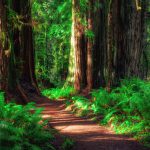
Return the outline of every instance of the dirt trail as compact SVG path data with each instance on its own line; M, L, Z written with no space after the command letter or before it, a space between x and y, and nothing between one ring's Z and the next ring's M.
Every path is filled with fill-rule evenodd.
M65 110L65 106L63 102L64 101L51 101L45 98L40 98L40 100L37 105L39 107L44 107L43 116L45 118L52 118L52 120L50 120L50 124L55 128L63 135L70 137L74 140L76 141L76 143L73 149L74 150L147 150L149 149L145 148L133 139L125 136L120 135L116 135L115 133L108 129L102 126L100 126L88 119L84 119L75 116L68 111Z

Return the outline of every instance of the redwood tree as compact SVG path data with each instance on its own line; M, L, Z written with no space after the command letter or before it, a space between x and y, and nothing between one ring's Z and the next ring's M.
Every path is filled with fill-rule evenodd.
M86 73L85 69L86 65L86 59L85 55L86 51L85 40L85 29L82 23L82 22L84 18L84 14L81 14L81 10L80 1L78 0L74 0L71 2L73 2L72 6L74 11L73 10L74 16L74 43L75 59L75 81L74 85L76 90L80 91L85 87L86 81Z
M23 1L21 0L15 1L17 0L12 0L14 1L9 1L5 2L5 6L2 0L1 2L0 9L1 17L0 15L1 25L0 32L6 36L1 37L0 47L1 49L0 61L1 59L0 66L0 73L2 78L1 83L1 89L14 95L18 95L22 100L23 104L29 101L29 97L28 93L34 92L34 93L38 94L39 92L37 85L35 76L34 57L33 39L32 32L32 28L31 9L30 0ZM4 62L7 61L7 63Z

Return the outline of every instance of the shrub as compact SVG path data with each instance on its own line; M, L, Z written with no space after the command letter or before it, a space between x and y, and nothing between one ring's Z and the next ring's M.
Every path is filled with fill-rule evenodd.
M103 114L103 116L108 108L109 108L110 104L110 100L108 92L104 89L101 88L101 89L93 91L92 93L92 97L93 103L92 101L91 109L93 110L94 114Z
M51 99L67 98L69 98L75 91L73 87L66 87L64 88L55 88L43 90L42 93L43 95L49 97Z
M86 98L82 96L75 96L73 97L72 98L73 102L76 107L80 109L87 110L89 109L90 105L89 99Z
M86 110L86 113L92 112L95 116L102 119L100 122L103 124L111 124L112 128L113 126L115 130L118 134L119 133L131 134L142 141L146 144L150 146L150 113L150 82L137 79L133 78L135 79L125 79L121 81L121 85L120 86L113 89L111 93L108 93L105 89L101 88L102 89L92 91L91 93L92 97L92 101L82 96L76 96L72 98L72 102L76 108L80 109L81 110Z
M66 138L63 143L61 147L62 150L71 150L73 147L75 143L72 139L68 138Z
M52 145L53 135L47 130L43 128L46 124L46 122L42 120L41 116L40 118L41 109L36 109L34 105L31 103L25 106L17 105L14 103L5 104L4 99L4 94L0 92L0 142L0 149L15 150L20 150L24 149L33 150L45 150L49 149L54 150L54 148Z
M107 121L112 120L112 124L113 122L115 127L117 124L116 130L117 132L122 133L128 133L133 134L137 137L141 139L144 139L148 142L150 142L150 134L147 134L150 130L150 82L143 81L139 79L132 79L128 80L124 80L121 82L121 86L113 90L111 94L110 93L110 98L115 102L113 108L108 112L111 113L111 111L116 110L107 120L106 118Z

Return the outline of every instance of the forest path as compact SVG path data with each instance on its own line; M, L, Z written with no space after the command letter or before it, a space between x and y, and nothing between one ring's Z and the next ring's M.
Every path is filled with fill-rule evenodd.
M146 150L148 149L144 147L137 142L133 139L122 135L117 135L112 131L102 126L100 126L92 121L88 119L85 119L78 117L75 116L68 111L65 110L65 106L63 101L51 101L47 98L40 98L39 97L37 106L40 107L44 107L44 109L42 113L43 117L47 119L51 118L50 123L54 128L58 130L60 134L71 138L75 141L75 145L73 149L71 150Z

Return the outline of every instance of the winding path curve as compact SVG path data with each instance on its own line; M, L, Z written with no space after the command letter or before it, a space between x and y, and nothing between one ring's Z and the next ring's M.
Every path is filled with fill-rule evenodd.
M53 118L51 119L50 120L50 124L62 134L62 135L70 137L74 140L76 141L76 143L73 149L74 150L149 150L138 143L138 142L131 138L125 136L119 135L117 135L112 131L102 126L100 126L88 119L84 119L75 116L68 111L65 110L65 106L63 102L64 101L50 101L49 99L45 98L40 98L39 97L37 106L40 107L44 107L44 110L42 114L44 119L45 118Z

